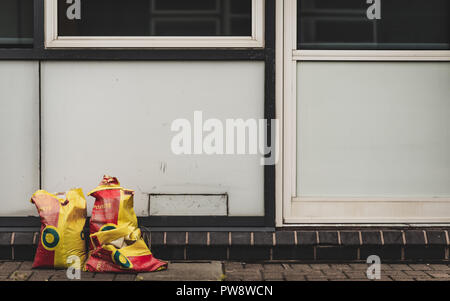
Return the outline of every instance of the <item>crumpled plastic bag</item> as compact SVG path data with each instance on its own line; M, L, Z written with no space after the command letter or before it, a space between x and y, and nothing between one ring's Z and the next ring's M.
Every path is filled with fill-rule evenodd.
M65 268L72 266L71 261L68 263L67 258L72 255L78 256L80 260L80 265L84 263L86 256L86 246L83 229L86 221L86 201L81 189L73 189L65 193L65 197L60 197L61 194L52 194L43 190L36 191L31 198L31 202L34 203L40 216L41 224L40 239L32 267Z
M134 191L122 188L117 178L104 176L99 186L88 194L94 197L95 201L90 222L90 248L89 257L85 266L85 270L93 272L149 272L167 269L167 262L162 261L155 258L146 244L141 235L141 231L138 227L137 218L133 208L133 199Z

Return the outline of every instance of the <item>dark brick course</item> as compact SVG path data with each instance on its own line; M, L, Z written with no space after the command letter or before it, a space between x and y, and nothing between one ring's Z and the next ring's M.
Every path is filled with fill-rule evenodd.
M324 245L337 245L339 244L338 239L338 232L336 231L319 231L319 244Z
M424 232L420 230L408 230L406 231L405 232L405 236L406 244L411 245L425 245L425 239Z
M210 232L210 243L211 245L222 246L228 246L229 244L229 233L227 232Z
M341 244L345 246L357 246L361 245L359 232L353 232L345 231L341 231L340 234L341 240Z
M293 231L280 231L276 233L276 245L279 246L291 246L295 245L295 232Z
M314 231L297 231L297 240L299 245L316 245L318 244L317 237L317 233Z
M220 232L194 231L190 232L180 231L143 231L143 237L150 246L156 257L168 260L246 260L250 261L261 260L286 260L331 261L335 260L358 261L364 261L369 255L378 255L384 261L398 262L403 261L449 261L449 244L447 234L449 229L389 229L366 229L321 230L317 231L309 230L287 230L259 232L242 231ZM15 232L13 237L12 232L0 232L0 260L32 260L39 240L38 232Z
M257 246L272 246L273 244L273 232L255 232L254 235L254 245Z

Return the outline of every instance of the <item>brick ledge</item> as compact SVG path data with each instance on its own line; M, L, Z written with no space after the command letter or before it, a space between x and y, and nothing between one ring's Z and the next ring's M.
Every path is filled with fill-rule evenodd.
M270 232L232 231L226 232L210 231L151 231L143 230L143 237L150 246L156 257L169 260L275 260L336 261L365 261L369 255L379 255L382 261L396 262L413 261L428 261L432 262L449 261L450 233L450 228L428 229L374 229L310 230L283 230ZM32 260L39 238L39 232L19 232L0 232L0 260Z

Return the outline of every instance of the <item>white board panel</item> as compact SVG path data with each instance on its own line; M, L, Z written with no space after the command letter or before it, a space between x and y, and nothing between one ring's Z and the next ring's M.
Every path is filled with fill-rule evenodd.
M37 215L35 207L29 201L33 192L39 188L39 89L38 84L39 80L38 63L34 62L14 61L15 62L0 61L0 170L0 216L18 216Z
M184 118L193 122L194 110L202 110L204 119L216 118L224 122L228 118L263 118L264 108L264 62L43 62L42 77L43 184L45 188L54 191L66 190L74 186L81 186L86 193L97 185L103 174L116 175L124 186L136 190L135 205L136 213L141 216L148 215L148 193L182 194L229 194L229 215L247 215L258 216L264 214L263 182L263 168L257 155L174 155L171 150L171 141L175 133L170 131L173 119ZM92 201L88 201L88 211L92 206Z
M298 64L298 126L297 130L298 148L297 184L298 196L307 197L338 197L343 196L364 197L368 196L403 197L450 197L450 63L442 62L431 63L361 62L305 62Z

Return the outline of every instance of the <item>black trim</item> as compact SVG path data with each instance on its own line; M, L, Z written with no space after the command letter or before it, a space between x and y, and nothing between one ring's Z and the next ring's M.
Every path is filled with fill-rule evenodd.
M40 217L29 216L27 217L0 217L0 228L18 227L22 227L39 228L41 224L40 221Z
M275 77L275 13L275 0L266 0L265 4L265 45L266 49L265 66L265 93L264 114L264 118L268 121L267 126L267 145L271 145L275 142L271 140L271 120L276 118L276 109L275 90L276 86ZM275 204L276 200L275 187L276 185L275 180L276 174L275 165L265 165L264 170L264 197L265 219L264 225L268 227L275 227ZM274 147L272 151L276 151Z
M108 60L135 61L144 60L148 61L157 60L177 60L190 61L194 60L209 61L219 60L256 61L261 61L266 58L266 49L250 49L246 50L236 49L146 49L129 49L125 50L113 49L85 49L73 50L63 49L59 50L51 49L6 49L4 48L0 50L0 60L103 60Z
M264 116L268 122L267 138L269 143L271 136L271 119L275 119L275 9L275 0L265 0L265 49L259 49L76 49L44 49L44 0L35 0L34 27L34 49L0 49L0 60L110 60L122 61L127 60L206 60L210 61L225 60L265 61L265 79L264 88L265 92L264 109ZM275 227L275 165L265 165L264 170L264 216L259 217L245 216L233 217L211 216L205 217L179 216L163 217L159 216L139 217L140 226L173 227ZM0 227L40 227L39 217L0 217Z
M270 227L270 225L265 225L266 217L252 217L244 216L240 217L220 216L148 216L146 217L139 217L139 225L146 227L168 227L166 226L175 227Z

